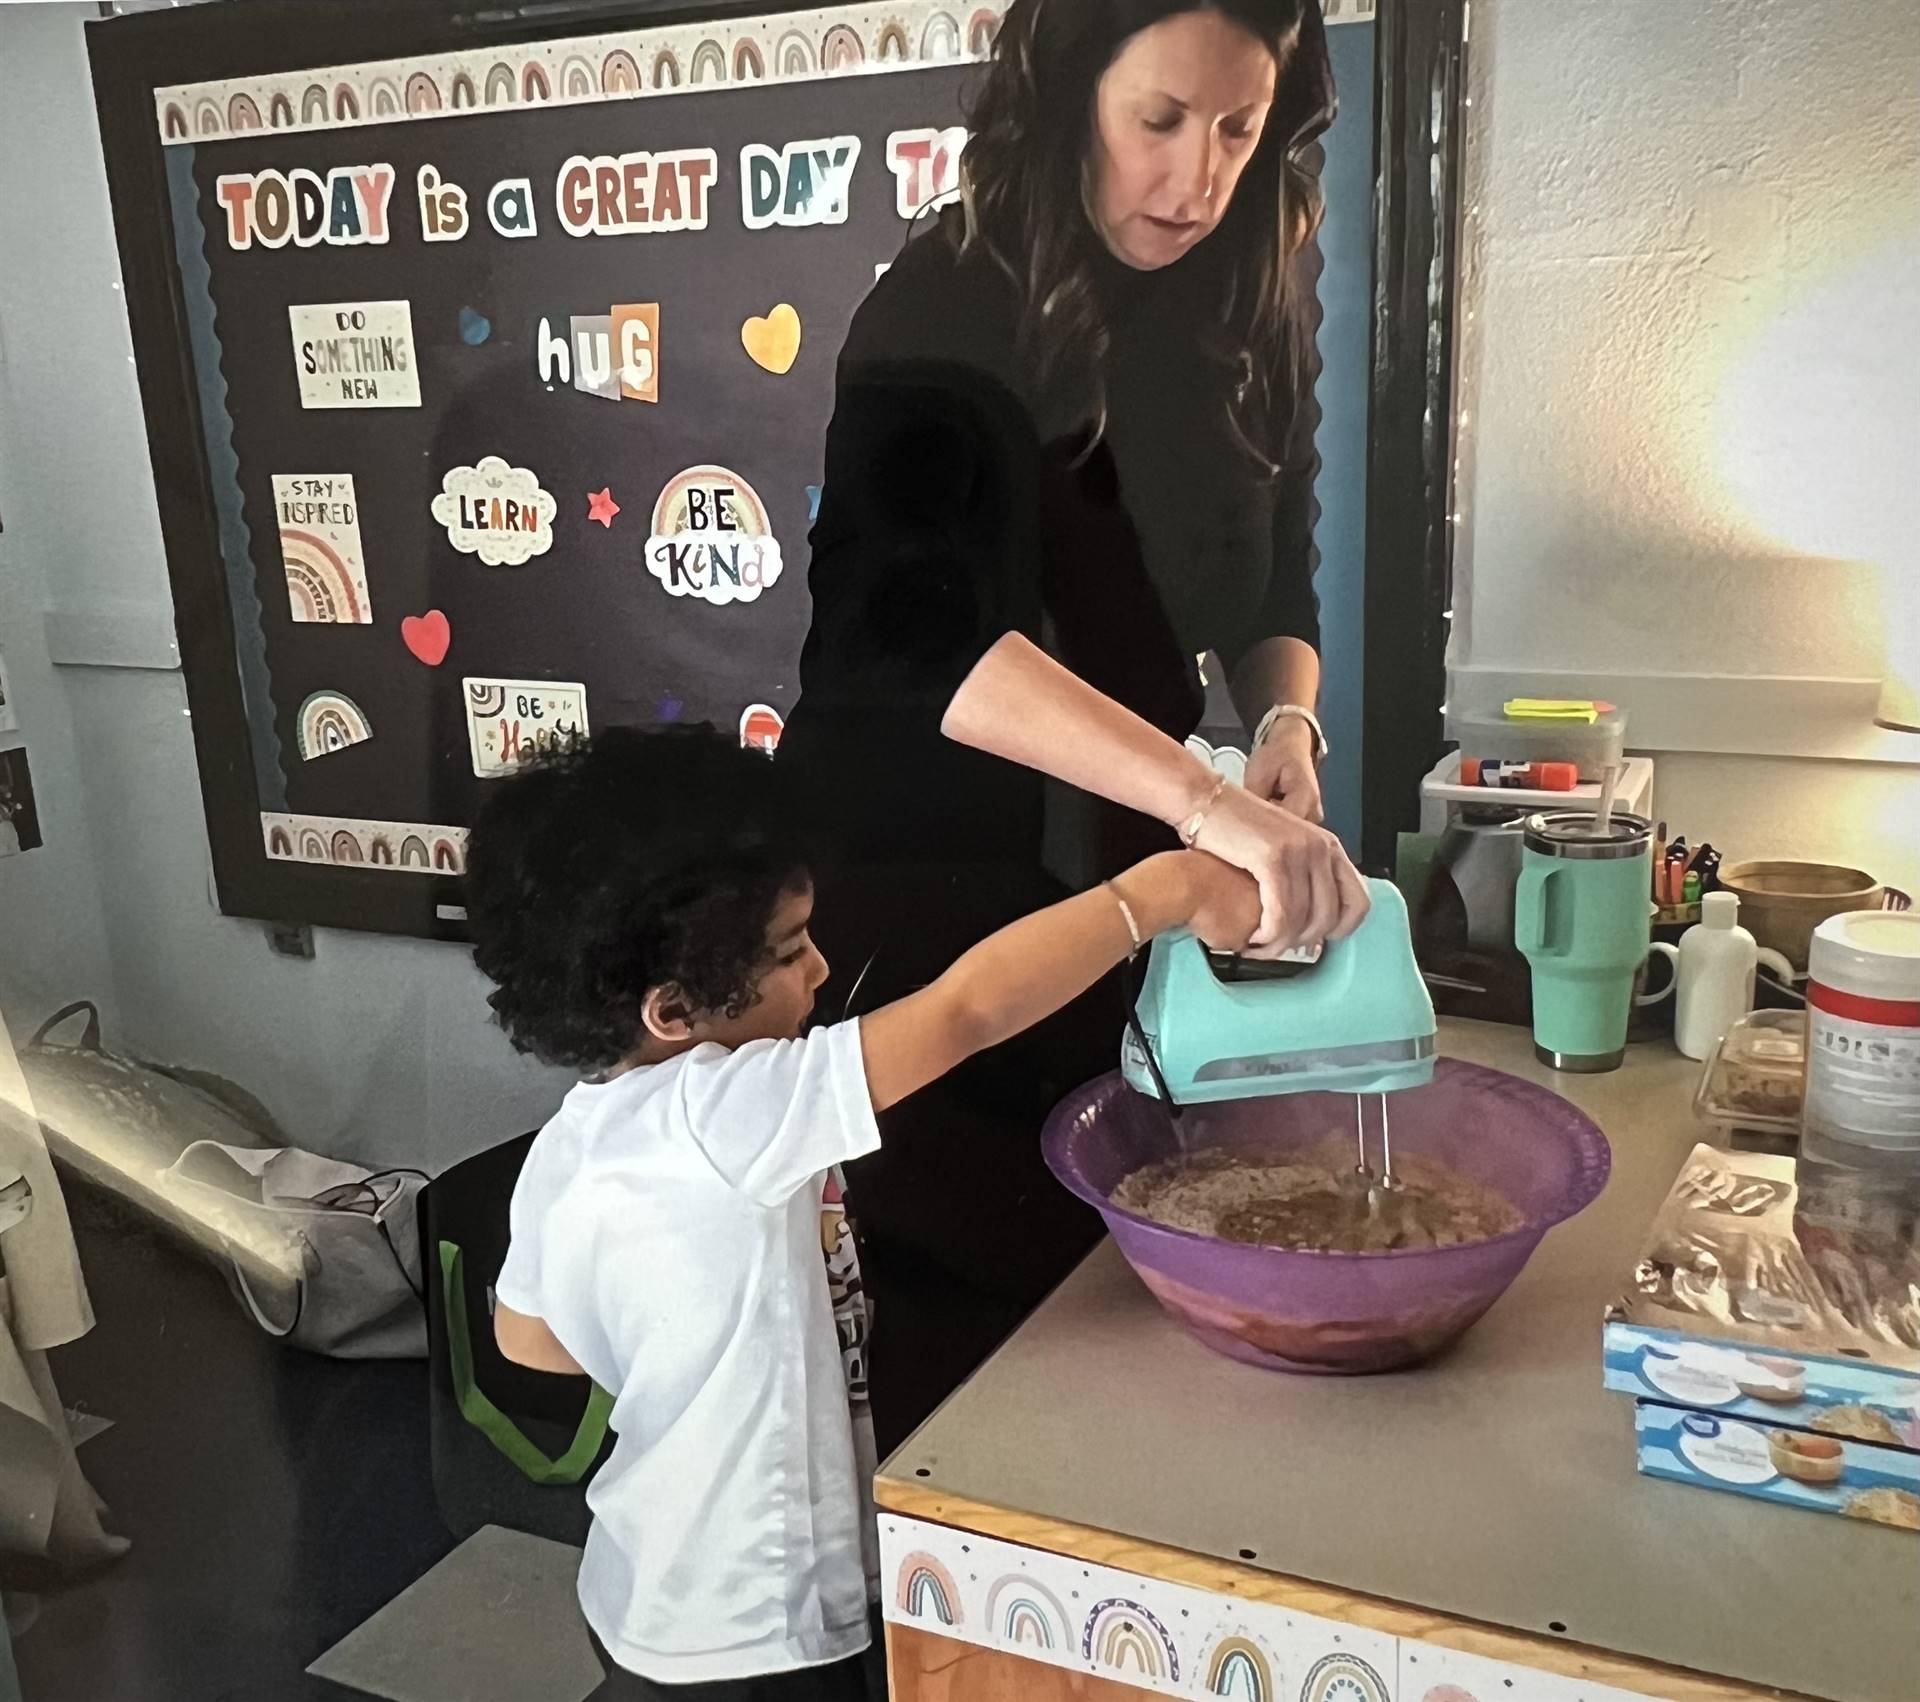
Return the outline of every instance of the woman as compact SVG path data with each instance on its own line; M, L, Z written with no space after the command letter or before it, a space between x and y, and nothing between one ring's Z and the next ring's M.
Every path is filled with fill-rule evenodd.
M1318 190L1301 157L1332 117L1331 77L1317 0L1014 0L973 107L959 201L916 235L857 312L841 357L811 569L814 618L780 758L832 847L822 859L819 937L837 976L822 1002L833 1015L908 991L992 929L1179 836L1253 873L1262 885L1265 950L1350 933L1367 908L1363 884L1319 819L1317 606L1311 585L1312 319L1295 260L1318 223ZM874 1402L883 1447L897 1442L1086 1251L1099 1225L1044 1173L1035 1136L1044 1113L1071 1086L1115 1065L1127 989L1116 981L1023 1042L988 1055L889 1118L884 1151L849 1181L875 1305ZM1244 788L1227 787L1183 745L1203 713L1199 657L1218 655L1240 714L1257 733Z

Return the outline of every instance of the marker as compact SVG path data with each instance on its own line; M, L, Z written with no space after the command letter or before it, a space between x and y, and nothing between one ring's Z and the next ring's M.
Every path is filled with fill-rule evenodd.
M1460 783L1468 786L1517 788L1551 792L1573 792L1579 784L1577 764L1566 762L1513 763L1463 757L1460 767Z

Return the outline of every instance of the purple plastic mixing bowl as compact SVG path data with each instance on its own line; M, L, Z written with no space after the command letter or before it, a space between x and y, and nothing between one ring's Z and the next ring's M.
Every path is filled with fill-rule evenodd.
M1138 1168L1189 1153L1225 1146L1283 1163L1289 1154L1333 1146L1349 1163L1356 1157L1354 1097L1328 1094L1263 1096L1184 1109L1179 1138L1162 1105L1129 1089L1117 1073L1098 1078L1069 1096L1050 1116L1043 1138L1046 1161L1064 1186L1099 1210L1123 1255L1165 1308L1206 1344L1238 1360L1287 1371L1329 1374L1378 1373L1426 1360L1457 1341L1513 1282L1547 1231L1593 1202L1609 1179L1611 1150L1596 1124L1559 1096L1501 1072L1442 1059L1431 1084L1392 1095L1390 1109L1395 1160L1428 1159L1490 1187L1523 1213L1524 1227L1495 1239L1457 1247L1367 1254L1296 1251L1232 1243L1160 1225L1112 1204L1111 1189ZM1369 1149L1378 1163L1377 1099L1368 1106Z

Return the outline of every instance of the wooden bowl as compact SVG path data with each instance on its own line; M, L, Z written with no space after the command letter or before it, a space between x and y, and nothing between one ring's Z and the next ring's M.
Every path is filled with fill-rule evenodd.
M1886 890L1870 875L1858 869L1823 863L1772 860L1734 863L1722 869L1719 883L1741 899L1740 923L1752 933L1759 945L1780 951L1800 971L1807 967L1813 931L1828 917L1847 912L1881 908Z
M1831 1438L1777 1430L1768 1437L1771 1462L1779 1473L1799 1482L1812 1485L1831 1485L1842 1480L1846 1467L1843 1447Z

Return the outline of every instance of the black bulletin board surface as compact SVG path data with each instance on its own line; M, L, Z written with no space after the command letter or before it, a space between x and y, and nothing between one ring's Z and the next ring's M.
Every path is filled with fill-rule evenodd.
M761 746L777 741L808 620L807 547L837 353L855 307L906 238L913 215L952 183L962 90L999 7L582 11L571 34L530 35L437 9L349 4L217 6L96 26L91 40L222 906L234 915L457 936L465 828L503 754L607 724L710 720ZM482 497L493 486L541 515L539 551L500 563L462 550L433 505L450 473ZM327 407L304 350L359 341L374 367ZM650 366L637 392L621 393L614 314L645 316ZM579 328L614 371L591 392L568 381L580 363ZM692 151L712 161L679 173L676 221L655 162ZM623 229L576 234L561 215L588 208ZM302 192L316 216L306 230L278 216ZM585 198L560 190L573 160L586 160ZM465 233L452 238L447 189L464 193ZM749 144L764 161L743 200ZM663 498L697 468L691 498Z
M483 227L458 244L426 242L396 186L388 244L230 251L218 227L204 244L249 556L233 602L256 607L263 691L247 711L263 806L302 816L456 825L470 821L485 781L473 773L461 679L544 679L584 685L589 725L698 719L733 727L753 704L787 710L808 615L805 544L838 350L854 307L906 234L884 159L889 134L954 116L962 71L949 67L861 79L855 104L825 81L345 130L277 141L252 137L195 146L190 185L207 220L217 177L295 158L323 177L334 167L389 162L409 204L420 167L476 188L523 176L535 187L536 236L505 240ZM781 572L750 601L672 594L645 565L653 505L674 476L698 464L726 468L760 497L781 555ZM318 409L289 405L296 378L288 304L408 302L422 406ZM568 158L680 149L696 139L717 156L705 230L575 238L559 228L552 187ZM371 626L292 620L271 480L274 473L352 473L373 618ZM520 565L492 565L455 549L429 509L445 471L493 457L531 472L556 503L551 547ZM748 231L740 214L742 145L838 137L860 141L846 223ZM657 402L591 395L560 379L570 321L626 304L657 306ZM315 758L299 755L295 717L316 691L337 691L365 712L373 737ZM783 303L797 311L802 341L791 369L779 375L748 356L741 328ZM444 662L429 668L404 646L398 621L437 609L452 634ZM590 517L590 497L604 490L617 508L606 525ZM543 381L540 324L550 347Z
M582 7L538 19L351 0L227 2L94 24L88 33L221 907L231 915L458 938L464 834L500 753L479 749L469 699L520 717L493 740L569 736L583 703L588 727L707 719L769 744L792 701L807 618L806 547L839 348L852 313L928 198L951 186L964 92L1001 8L930 3L781 11L766 5ZM570 235L558 192L569 160L670 154L710 150L704 228ZM664 491L692 468L706 468L667 526L681 540L698 517L758 544L758 594L671 595L652 521ZM574 321L646 309L658 399L582 391L561 377L548 344L573 345ZM758 229L742 204L743 147L813 143L829 154L858 140L850 178L796 195ZM433 502L457 468L462 488L538 512L539 552L499 564L461 549ZM335 309L376 370L349 406L303 406L302 355ZM255 175L272 172L321 211L319 241L272 244L274 218L236 225L222 179L253 181L249 212L277 210ZM1376 433L1365 510L1400 503ZM446 189L464 190L466 233L446 241ZM1320 287L1377 296L1379 277L1327 274ZM1378 399L1393 377L1376 350L1372 371L1346 379ZM383 241L366 240L379 176L388 172ZM1329 0L1329 13L1373 17L1372 0ZM1328 146L1383 147L1364 126ZM489 215L490 190L513 182L499 222ZM631 217L623 189L594 206ZM926 167L890 163L890 140Z

